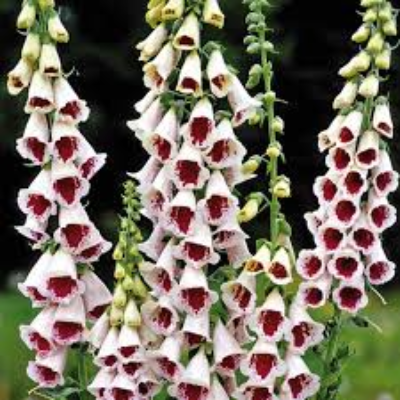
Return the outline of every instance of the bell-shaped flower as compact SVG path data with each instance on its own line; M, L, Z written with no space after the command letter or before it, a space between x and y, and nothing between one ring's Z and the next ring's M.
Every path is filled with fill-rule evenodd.
M296 270L299 275L305 280L314 280L318 279L325 273L326 269L326 264L327 260L325 254L319 249L317 248L312 250L306 249L301 250L298 256L296 264Z
M183 51L188 51L198 49L200 45L200 24L196 15L193 11L184 19L180 27L173 40L173 44L176 49Z
M168 230L176 236L185 237L193 234L196 225L197 217L196 212L197 208L196 203L196 198L193 192L188 190L178 191L175 197L168 206L166 210L163 222L166 230Z
M375 228L377 232L382 232L394 225L396 223L397 215L397 211L395 207L389 204L387 198L383 197L377 197L375 193L372 190L369 194L367 207L366 210L368 219L371 226Z
M164 113L163 107L160 98L156 98L152 103L141 116L137 119L129 121L127 123L128 128L132 130L136 135L139 140L143 140L146 134L153 132L162 120Z
M185 10L185 0L168 0L167 4L163 7L162 12L162 18L164 21L168 21L180 19L183 15Z
M8 93L13 96L19 95L24 89L28 87L32 79L33 71L31 63L25 59L21 58L13 69L8 73L7 86Z
M326 222L327 218L327 210L325 207L321 207L313 212L309 212L304 215L304 218L306 222L308 230L312 233L313 236L317 235L318 231L323 225Z
M283 247L281 247L274 255L271 262L265 272L268 277L274 284L279 285L287 285L293 281L292 270L292 262L288 250Z
M53 341L48 327L52 325L55 311L54 307L49 307L42 310L31 323L30 325L24 325L20 326L20 335L22 340L27 346L31 350L35 351L38 356L42 358L48 357L57 347Z
M157 98L159 94L157 90L155 89L150 89L145 95L142 99L134 104L134 108L136 112L140 114L144 114L149 108Z
M366 307L368 303L368 297L365 290L365 283L363 277L357 278L352 281L341 281L338 286L333 292L333 300L340 310L346 311L352 314L356 314L362 309Z
M209 313L204 313L197 315L191 314L187 314L182 328L182 332L185 345L190 348L196 347L203 343L210 342L210 318Z
M107 287L103 282L94 272L89 269L87 269L81 277L81 282L84 284L85 288L83 295L84 304L87 316L91 320L96 320L101 317L111 303L112 299L112 295Z
M164 239L166 235L166 232L161 222L155 225L149 237L146 241L139 244L138 246L139 250L147 256L154 261L157 261L161 254L165 246Z
M252 255L250 251L246 240L244 236L242 239L236 242L236 244L226 249L227 256L229 264L234 268L238 268L242 266Z
M333 221L326 220L318 229L316 236L316 242L318 247L322 249L329 254L333 253L343 246L347 240L346 237L344 228L338 225L337 222Z
M201 348L191 359L183 372L181 377L169 390L169 394L178 400L207 400L210 392L210 367L203 348Z
M32 301L33 307L42 307L48 303L48 294L44 282L46 274L52 260L52 254L49 252L45 252L38 260L29 273L24 282L18 284L18 288L23 295L28 298Z
M45 115L37 113L32 113L29 118L28 122L24 131L23 137L17 140L17 151L23 158L30 161L35 165L41 165L47 162L49 157L49 136L50 138L48 123Z
M151 186L154 180L157 176L163 165L154 157L150 157L146 163L142 168L142 169L137 172L133 173L128 173L128 176L134 179L138 182L137 191L141 194L147 192Z
M176 283L175 281L176 273L176 262L173 255L174 241L172 238L165 247L156 263L154 264L148 262L144 263L140 266L140 272L145 281L151 288L156 295L164 295L170 293L173 289Z
M125 375L117 374L107 390L105 392L105 398L109 400L118 400L120 399L133 400L137 399L136 394L137 387L135 382Z
M88 194L89 188L89 184L87 180L81 177L79 170L72 164L67 164L56 162L53 163L51 174L52 176L53 189L55 193L55 197L61 207L75 207L82 198Z
M228 309L228 310L242 314L250 314L254 311L256 302L256 280L254 275L244 270L236 280L231 281L221 284L222 295L222 299Z
M358 93L362 96L367 99L373 98L377 96L379 92L380 82L378 76L377 76L373 73L372 73L366 77L360 84Z
M179 317L177 312L173 306L170 298L166 296L162 296L158 301L149 300L143 304L141 310L144 322L157 334L166 336L170 335L175 332L178 326L179 321Z
M44 168L37 176L28 188L20 190L17 201L21 211L28 215L31 215L36 218L39 222L43 223L47 222L50 216L56 214L56 206L54 197L54 193L52 189L51 175L49 171Z
M146 400L150 399L155 398L162 388L162 384L160 381L148 367L139 376L137 382L137 400Z
M82 340L86 323L86 317L84 305L82 298L80 296L76 296L69 304L60 304L55 312L53 324L51 327L52 337L54 342L61 346L69 346Z
M187 313L197 315L209 311L213 303L217 301L218 297L215 292L210 291L206 276L202 270L193 268L189 266L185 266L178 286L177 286L175 295L177 304L179 309Z
M262 383L273 382L285 373L285 364L281 359L278 351L277 344L273 342L269 342L264 339L258 339L253 347L242 361L240 368L242 373L250 379L254 383Z
M230 188L233 188L243 183L255 178L257 175L253 173L245 171L242 164L238 165L235 165L231 167L226 168L223 172L225 179L227 183Z
M314 396L319 391L320 385L320 381L319 377L311 372L301 357L295 354L289 353L285 360L287 365L287 373L282 386L282 395L286 394L288 400L305 400Z
M32 242L37 246L39 246L45 242L51 237L46 233L47 227L47 222L43 223L38 221L37 218L31 215L28 215L24 224L20 226L15 227L18 233L25 237Z
M75 259L78 263L82 263L86 264L95 262L99 259L101 255L107 253L112 248L112 244L104 239L100 233L100 232L96 230L93 236L91 236L86 246L85 246L76 253L74 255Z
M234 127L240 126L248 120L261 106L261 102L251 97L237 76L232 75L232 83L228 95L228 100L233 111L234 115L232 123Z
M250 379L235 390L234 395L236 399L241 400L256 400L260 399L265 400L278 400L274 393L274 389L271 383L265 382L255 382Z
M373 116L373 120L372 124L375 131L376 131L383 136L389 138L389 139L393 138L393 130L394 130L392 118L389 106L389 104L385 102L386 103L379 103L375 108Z
M184 62L179 75L176 90L181 93L187 95L192 95L196 97L202 96L203 92L202 77L202 73L201 62L200 57L197 51L193 50L187 56Z
M123 375L127 377L132 380L135 380L139 378L141 374L144 370L146 360L143 354L138 353L131 357L126 359L121 360L117 367L119 374Z
M305 281L300 284L297 295L298 302L303 306L315 309L319 308L325 305L329 298L331 291L332 282L332 278L329 274L325 274L316 280L310 281Z
M263 244L257 251L255 255L248 259L244 267L247 272L257 274L268 269L270 267L271 259L271 252L269 248L266 244Z
M340 110L345 109L351 107L354 103L356 99L358 92L358 84L355 80L351 80L346 83L341 91L336 97L333 103L333 107L336 111L338 109Z
M134 298L130 298L127 303L125 309L123 313L123 317L122 319L125 325L132 328L140 328L145 325L143 324L142 323L142 317L137 304ZM144 337L143 336L140 332L140 336L143 341Z
M374 249L370 255L366 259L366 265L365 274L369 283L372 285L383 285L389 282L394 278L396 270L396 266L393 262L389 261L381 245L379 243Z
M31 83L29 90L27 102L25 108L25 112L29 114L36 112L43 114L47 114L53 111L55 107L55 103L52 83L49 78L42 74L37 70L33 75Z
M338 173L342 173L346 171L351 167L355 157L355 142L345 147L332 147L329 152L326 161L327 166L333 171Z
M353 167L346 172L342 179L339 183L339 185L343 193L344 194L349 197L358 199L366 192L368 188L367 171L360 169L356 167Z
M41 52L39 60L39 71L50 78L56 78L60 76L62 72L61 60L58 54L57 49L55 45L51 43L44 43L41 48Z
M137 329L128 326L124 324L121 329L118 338L118 342L117 349L121 360L126 361L135 359L136 360L143 359L142 346L140 338Z
M399 183L399 177L398 173L394 170L391 162L390 157L386 150L380 150L379 157L380 162L372 171L372 182L375 190L378 196L382 197L386 197L391 193L397 190Z
M222 29L224 25L225 20L225 16L222 11L220 6L218 0L206 0L204 4L203 14L202 18L205 23L212 25L220 29Z
M232 80L232 76L226 64L223 56L220 50L216 49L211 53L209 61L207 67L207 76L209 80L211 90L214 95L219 98L223 98L228 94Z
M348 114L344 120L339 132L338 139L339 144L343 146L347 146L353 143L357 140L361 133L363 120L363 113L358 110L354 110Z
M226 326L228 330L231 334L236 340L242 346L252 341L252 337L249 333L248 329L248 325L249 319L247 315L240 313L234 312L230 312L228 320Z
M80 150L77 157L76 163L79 171L82 177L89 181L102 169L106 162L107 156L105 153L97 153L86 139L82 136L80 143Z
M44 388L54 388L57 386L62 386L64 383L64 379L63 375L66 364L67 358L67 348L61 348L52 354L48 357L44 358L38 358L34 361L30 361L27 369L27 373L31 380L37 383L39 387Z
M118 361L118 346L119 330L115 327L111 327L108 332L103 342L97 355L94 360L95 365L108 371L114 370L117 365Z
M285 316L285 310L286 308L284 300L278 289L274 289L267 297L263 305L257 308L255 312L251 317L249 323L250 329L255 332L257 336L271 342L277 342L282 339L288 328L288 322Z
M238 200L231 192L221 172L219 171L214 171L211 175L206 188L205 197L199 204L199 206L207 223L211 225L220 225L225 222L234 217L238 208Z
M143 194L142 197L142 203L146 210L149 216L153 218L159 218L172 199L173 193L173 187L172 182L169 178L168 168L165 165L159 172L153 182Z
M183 369L180 359L182 351L182 340L177 334L166 338L158 350L152 351L148 354L152 368L158 377L174 382L180 379Z
M69 40L69 34L65 27L64 26L58 14L59 13L53 13L48 20L48 22L47 26L49 34L52 39L58 43L67 43Z
M175 68L177 63L179 60L179 52L175 50L172 43L168 41L163 47L156 57L151 61L144 65L143 69L144 75L144 82L146 87L150 89L158 89L162 88L172 72Z
M82 135L77 128L73 125L57 121L53 124L52 129L52 142L51 146L52 152L53 157L57 159L58 161L66 163L68 162L75 161L78 156L80 152L81 145L82 139Z
M110 371L105 369L100 369L94 378L92 382L88 385L88 389L89 393L93 395L97 399L104 399L104 396L107 390L109 390L114 379L116 375L114 371Z
M227 119L223 119L218 125L216 129L216 133L213 138L214 140L204 156L206 161L210 167L220 169L237 166L241 164L247 152L245 148L237 138L233 130L231 122ZM236 179L238 183L240 180Z
M336 224L344 228L348 228L354 225L360 214L360 208L359 201L350 197L344 196L338 196L335 200L331 206L330 213L331 211L331 217Z
M150 155L156 157L162 162L169 161L175 157L177 153L176 142L179 130L179 123L175 109L171 108L164 116L160 122L154 130L146 134L143 139L143 145Z
M54 85L54 90L57 113L57 118L62 122L73 124L84 122L88 119L90 111L85 101L79 98L67 80L67 79L60 77L55 80Z
M375 228L370 225L367 218L363 212L358 220L353 226L350 235L349 240L349 244L353 246L356 249L360 251L365 255L370 254L379 240L378 234Z
M220 257L214 250L212 236L210 227L208 225L199 222L195 227L193 235L189 236L181 241L175 249L175 257L184 261L189 265L195 268L201 268L207 264L212 264L214 265L219 261Z
M110 321L109 316L106 311L94 324L87 336L86 339L92 348L99 350L104 342L106 338L110 328Z
M364 270L364 266L360 257L359 253L350 247L346 247L348 248L341 249L334 253L333 257L328 263L328 270L331 275L340 280L347 280L347 281L359 278L363 275Z
M237 245L247 239L248 237L239 224L235 218L229 220L217 228L214 234L214 245L216 249L228 249Z
M158 54L162 47L162 46L168 37L168 30L164 24L159 24L150 34L146 39L137 44L136 49L140 51L140 56L139 60L146 62Z
M342 115L338 115L331 123L327 129L323 131L318 134L318 146L320 153L324 152L334 146L337 145L339 133L342 125L346 117Z
M313 191L318 200L319 204L323 207L331 203L335 199L339 192L339 183L340 175L334 172L329 171L328 173L324 175L317 178L313 186Z
M358 144L356 155L356 165L361 169L371 169L379 164L379 136L376 132L372 131L367 131L362 135Z

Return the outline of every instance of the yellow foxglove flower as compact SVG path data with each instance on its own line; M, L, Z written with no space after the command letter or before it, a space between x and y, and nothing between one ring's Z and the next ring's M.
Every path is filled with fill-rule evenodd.
M190 13L185 19L177 33L173 41L173 46L177 49L185 51L194 50L198 48L200 44L200 26L199 21L195 13Z
M273 189L273 194L279 198L287 198L291 196L291 189L290 180L286 177L282 176L275 185Z
M218 0L206 0L204 7L203 14L203 21L208 24L212 25L220 29L222 29L224 25L225 21L225 16L221 9L219 5Z
M67 30L64 26L59 17L57 13L55 13L49 18L48 23L48 31L51 38L55 41L59 43L67 43L69 40L69 34Z
M21 53L22 58L32 63L36 62L39 58L41 50L41 46L40 37L38 34L34 33L29 33L25 40Z
M26 3L23 7L18 17L17 22L17 28L20 29L30 29L33 25L35 21L36 17L36 9L34 5L30 3Z

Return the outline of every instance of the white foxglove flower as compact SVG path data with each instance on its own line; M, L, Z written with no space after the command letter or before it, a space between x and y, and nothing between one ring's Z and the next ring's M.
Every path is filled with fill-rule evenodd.
M150 398L154 398L158 394L162 388L162 384L158 378L154 374L151 370L147 368L139 376L137 382L137 392L138 400L146 400Z
M105 392L109 390L114 379L116 375L114 371L109 371L105 369L100 369L93 380L88 386L88 391L95 397L99 399L105 398L104 397Z
M141 341L138 332L136 328L130 327L124 324L121 329L119 334L117 347L119 355L123 361L136 360L142 360L143 358Z
M39 222L44 223L48 220L50 216L56 213L55 197L52 189L51 176L50 171L43 169L37 176L28 188L20 190L17 201L21 211L28 215L31 215L36 218Z
M260 398L267 400L278 400L274 393L274 389L272 384L267 382L255 382L250 379L234 391L234 395L236 399L241 400L256 400Z
M89 343L91 347L97 350L100 349L106 338L110 328L110 322L109 318L108 313L105 312L94 324L86 338L87 342Z
M160 24L151 33L146 39L141 42L137 44L136 49L140 50L140 56L139 60L146 62L159 53L164 43L168 37L168 31L165 24Z
M220 98L226 97L229 91L232 79L232 76L226 64L222 54L220 50L215 50L211 53L207 68L207 76L209 80L212 93L217 97Z
M238 268L242 266L252 255L250 252L246 239L243 236L242 240L238 241L235 245L228 248L226 250L229 264L234 268Z
M381 285L385 284L389 282L394 278L396 270L396 265L392 262L388 260L386 255L381 245L377 245L369 256L367 256L366 263L366 267L365 274L369 283L373 285Z
M32 113L29 119L24 132L23 137L17 140L17 150L22 157L30 161L35 165L41 165L48 161L49 153L49 140L50 136L49 129L46 117L42 114L36 113Z
M186 266L183 271L180 281L175 293L177 305L180 310L190 314L200 314L206 312L208 312L214 302L215 303L218 299L217 294L209 289L206 276L202 270L196 269L189 266Z
M154 261L157 261L163 250L165 246L163 239L166 235L166 232L163 226L163 224L159 223L154 228L151 234L147 240L143 242L138 245L140 251Z
M329 298L331 290L332 282L332 278L329 274L325 274L316 280L310 281L305 281L300 284L297 295L298 302L303 306L315 309L319 308L325 305Z
M331 218L340 226L347 228L351 227L355 222L358 218L360 214L360 209L359 202L351 197L340 196L334 201L330 208L330 211L332 214Z
M234 312L245 314L250 314L255 310L256 294L256 283L255 276L244 270L236 280L224 283L221 287L222 293L222 299L228 309Z
M340 187L343 193L348 197L359 199L368 189L367 171L354 167L347 171L340 182Z
M328 263L328 270L331 275L340 280L348 281L353 280L362 276L364 272L364 266L360 257L360 253L349 247L347 248L341 249L334 253L333 257Z
M107 371L112 371L117 364L118 360L117 353L118 355L118 345L119 331L116 327L111 327L108 332L100 348L99 352L95 358L94 363L101 368Z
M327 216L327 211L325 207L320 207L320 208L313 212L309 212L304 215L304 218L306 222L308 230L313 234L311 235L315 235L317 234L320 227L326 222Z
M339 190L339 185L340 175L335 172L328 171L324 176L321 176L316 179L313 188L314 195L316 196L320 205L324 206L330 203L335 199L338 194Z
M280 357L276 343L270 342L263 339L259 339L241 362L241 372L253 382L263 383L272 382L285 373L285 366Z
M54 342L61 346L69 346L82 340L86 323L86 318L84 304L82 299L80 296L76 296L69 304L60 304L55 312L53 324L51 327L52 337Z
M240 126L244 123L255 113L257 109L261 107L261 102L251 97L237 76L232 75L232 83L228 94L228 98L229 102L234 114L233 120L232 122L234 127Z
M82 178L77 168L72 164L67 164L56 162L54 162L52 166L52 172L51 170L52 178L53 188L57 202L63 207L74 207L83 197L87 195L89 190L89 184L87 180Z
M30 31L26 36L23 46L21 50L21 57L26 60L32 64L35 64L38 59L39 59L41 51L41 40L40 35L36 32Z
M116 376L105 393L105 398L111 400L117 400L124 396L128 400L132 400L136 398L136 392L137 386L130 378L126 376L121 374L117 374Z
M61 348L53 354L46 358L38 358L34 361L29 362L27 373L30 378L31 379L38 384L39 387L46 388L53 388L64 384L64 379L63 375L66 363L67 357L67 351L65 348Z
M150 155L156 157L162 162L168 161L175 157L177 152L176 145L179 129L179 121L175 110L172 107L164 116L163 118L154 130L144 135L143 140L143 145Z
M325 255L321 250L317 248L318 249L306 250L301 250L298 256L296 266L296 270L299 275L305 280L315 280L320 278L324 273L326 269L326 265L327 259Z
M365 283L362 277L349 282L345 281L341 281L339 285L333 292L333 299L336 304L341 310L346 311L352 314L356 314L362 309L366 307L368 303L368 297L365 291Z
M218 0L206 0L204 4L203 15L203 21L208 24L212 25L220 29L222 29L224 25L225 20L225 16L222 11L219 5Z
M87 264L95 262L99 259L101 255L111 250L112 244L103 238L99 231L95 231L94 235L90 236L90 238L86 246L79 250L74 256L77 262Z
M379 164L379 136L376 132L372 131L367 131L362 135L357 148L356 157L356 162L357 166L361 169L371 169Z
M87 316L91 320L96 320L101 317L104 313L106 309L111 303L112 299L112 295L107 287L102 281L95 273L88 269L87 269L81 277L81 282L85 285L85 290L83 294L83 299Z
M214 247L219 250L224 249L228 249L236 246L245 241L249 236L244 232L239 224L236 219L231 219L226 222L222 225L218 227L214 234Z
M283 384L281 395L288 395L284 399L293 400L305 400L314 396L318 391L320 387L320 380L318 376L310 372L310 370L300 356L289 353L285 360L287 365L288 371Z
M151 61L144 65L143 70L144 74L144 80L145 86L151 89L162 89L165 83L176 66L176 65L179 60L179 53L173 47L172 43L168 41L163 47L156 57Z
M319 133L318 138L318 148L321 153L325 151L333 146L337 144L339 134L341 126L345 119L345 116L339 114L332 122L329 127L325 130Z
M48 327L52 325L55 311L54 307L49 307L41 311L31 323L30 325L24 325L20 326L20 334L21 338L30 350L34 350L39 357L44 358L48 357L51 353L55 351L56 347L53 341Z
M321 248L328 254L332 254L344 245L347 239L346 238L345 231L343 227L338 226L337 222L326 220L318 229L316 235L316 239L317 247Z
M362 96L368 99L369 98L373 98L377 96L379 92L379 85L380 87L379 79L375 74L371 74L365 78L360 85L358 93Z
M51 82L46 76L42 74L37 70L33 75L28 95L28 99L25 108L25 112L29 114L36 112L43 114L47 114L53 111L55 107L55 103L53 89Z
M57 118L61 121L67 123L75 124L80 122L84 122L88 119L90 111L85 101L79 98L67 80L67 79L60 77L55 80L54 84L54 88L55 100L57 111Z
M268 277L274 284L279 285L287 285L293 281L292 270L292 263L288 252L285 248L281 247L274 255L270 264L265 272Z
M89 181L102 169L106 162L107 156L105 153L97 153L90 144L84 137L81 137L80 143L79 154L78 152L76 163L81 176Z
M248 260L245 265L245 270L248 272L254 273L256 274L266 270L270 267L271 259L271 252L268 246L264 244L258 250L255 255Z
M210 317L208 313L204 313L199 315L195 315L187 314L182 328L182 332L185 343L185 345L191 348L195 347L203 343L209 342L211 341L210 334Z
M354 110L347 115L344 120L339 132L338 139L340 145L346 146L353 143L357 140L361 133L362 126L363 120L363 112L356 110Z
M383 136L389 138L389 139L393 138L393 123L390 110L388 103L379 104L375 107L372 124L374 129Z
M326 163L328 167L334 171L334 172L341 173L345 172L351 167L355 157L355 143L345 147L334 147L330 150L326 159Z
M282 339L288 328L288 322L285 316L286 305L283 298L277 289L274 289L267 297L263 305L257 308L256 311L250 319L250 323L249 325L252 331L256 332L258 337L266 339L268 341L277 342Z
M20 226L15 227L18 233L25 237L36 245L39 246L45 242L50 238L46 231L47 227L47 223L42 223L37 220L37 218L29 214L26 219L25 224Z
M121 361L118 365L118 373L128 378L133 381L139 378L144 371L143 357L138 357L140 356L136 355L130 359Z
M399 177L398 172L394 171L390 157L386 150L380 150L379 157L380 162L372 171L372 182L375 190L378 196L382 197L386 197L391 193L397 190L399 183Z
M333 109L338 110L350 107L353 105L356 99L358 91L358 83L355 81L348 81L345 85L342 90L339 94L335 99L333 103Z
M359 219L352 228L349 239L349 243L356 249L360 251L365 255L370 254L373 250L376 245L379 241L378 234L374 228L369 224L366 215L362 214Z
M21 58L15 67L8 73L7 86L8 91L10 95L15 96L21 93L24 89L28 87L31 81L33 73L32 67L30 63L25 59Z
M253 337L249 334L248 329L248 320L249 320L248 316L240 313L232 312L229 314L229 318L226 325L227 329L240 345L244 345L252 341Z
M133 173L128 173L128 176L134 179L139 183L137 187L138 193L142 194L146 192L150 188L152 183L157 176L162 166L160 162L154 157L150 157L146 163L142 168L142 169L137 172Z
M152 104L157 98L159 94L157 90L155 89L150 89L146 94L141 100L136 103L135 102L134 108L136 112L140 114L144 114L149 108Z
M367 207L366 211L367 213L367 217L371 226L375 228L377 232L381 233L392 226L396 223L397 215L397 211L395 207L389 204L387 198L381 197L377 197L375 193L372 190L369 194Z
M57 77L61 75L62 71L61 61L59 56L55 44L43 44L41 49L41 53L39 61L39 71L43 74L51 78Z
M171 387L170 386L169 394L178 400L185 400L190 398L192 400L207 400L210 392L210 365L202 347L193 358L189 362L180 379Z
M186 58L180 72L176 89L179 92L183 94L192 95L196 97L200 97L203 93L201 60L197 51L192 51Z
M52 127L52 142L51 147L53 156L59 161L66 163L68 162L75 161L81 151L82 143L83 140L82 135L76 127L72 125L60 122L55 122Z
M179 50L186 51L194 50L199 48L200 44L200 24L196 15L193 11L183 21L181 26L175 36L173 42L174 47Z

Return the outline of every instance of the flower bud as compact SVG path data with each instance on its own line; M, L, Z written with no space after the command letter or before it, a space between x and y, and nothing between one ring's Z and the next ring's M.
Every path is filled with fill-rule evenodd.
M134 289L134 281L132 277L128 275L126 277L125 275L123 282L122 281L122 286L125 291L133 291Z
M113 305L118 308L122 309L126 306L127 300L127 295L125 291L122 286L122 285L118 284L116 288L114 293L113 300Z
M364 42L369 38L371 33L371 29L369 25L368 24L364 24L359 27L359 28L352 36L352 40L356 43L360 44Z
M134 328L140 327L142 322L140 313L137 306L135 301L132 299L130 299L127 305L123 316L124 324L129 327Z
M380 9L378 13L379 20L384 23L385 23L393 19L393 11L392 7L390 3L386 3L385 6Z
M368 70L370 68L371 64L371 56L365 51L360 51L351 61L351 62L354 68L357 72L364 72Z
M261 157L257 156L254 156L252 157L242 165L242 170L243 174L248 175L254 174L258 169L260 166L262 161Z
M378 69L385 70L389 70L391 67L391 55L392 51L388 45L383 51L376 56L375 60L375 64Z
M116 261L121 261L124 257L124 253L120 244L118 244L115 248L113 254L113 259Z
M377 20L378 15L376 10L374 9L368 9L364 15L363 18L363 22L367 22L371 23L372 22L376 22Z
M282 134L284 130L284 122L282 118L278 116L276 116L273 121L272 126L273 131L277 133Z
M268 105L275 102L276 100L276 93L274 91L270 91L266 93L263 99L265 104Z
M7 88L9 93L14 96L18 95L23 89L29 86L32 76L33 72L31 64L25 59L20 59L20 60L13 70L9 72L8 77L7 84Z
M255 218L258 214L259 213L260 201L256 198L252 198L247 201L247 202L243 208L239 211L238 216L238 222L241 223L249 222Z
M124 278L126 274L125 269L120 263L117 263L114 273L114 278L118 280L120 280Z
M139 298L145 299L148 295L148 290L146 286L143 281L139 275L135 275L133 281L133 286L132 290L135 296Z
M378 77L374 74L372 74L365 78L364 80L361 84L359 90L359 94L364 97L366 98L370 98L375 97L378 95L379 91L379 81Z
M397 29L397 25L394 19L393 19L389 21L385 23L384 22L383 28L382 28L385 35L390 36L397 36L398 31Z
M203 21L208 24L212 25L220 29L222 29L224 25L225 20L225 16L222 11L219 5L218 0L206 0L203 11Z
M258 125L261 121L261 115L257 112L253 112L249 119L249 125L254 126Z
M110 322L111 326L116 327L121 326L124 319L124 314L123 310L113 306L112 308L111 306L110 317Z
M55 13L49 18L48 23L48 31L51 38L55 41L59 43L67 43L69 40L69 34L68 32L61 21L57 13Z
M23 7L18 17L17 22L17 28L26 30L31 28L33 25L35 21L36 17L36 9L34 5L30 3L26 3Z
M367 8L373 7L382 3L382 0L362 0L361 2L361 6Z
M44 44L42 47L40 59L39 64L39 69L41 73L50 77L57 77L61 75L61 62L56 47L52 44Z
M165 6L166 0L149 0L149 2L147 6L147 7L149 10L153 8L158 7L161 3L161 5Z
M282 151L281 145L277 142L275 143L271 143L268 147L266 153L268 157L272 159L277 158L281 155Z
M185 9L185 1L183 0L169 0L165 7L162 10L162 19L163 21L174 20L178 19L182 17Z
M289 178L285 177L286 176L281 176L273 188L273 193L276 197L281 198L287 198L291 196L291 186Z
M40 37L38 34L34 33L29 33L26 38L22 49L21 54L22 58L32 63L35 63L38 59L40 55L41 51L41 46Z
M162 20L162 11L165 5L164 1L156 6L150 9L146 14L146 22L154 29Z
M377 54L382 51L384 44L384 38L380 32L376 32L371 38L368 43L366 48L368 52L372 53L373 54Z
M38 0L39 7L43 10L45 10L49 8L54 8L55 6L55 1L53 0Z
M345 84L345 85L342 90L339 94L335 99L333 105L334 110L347 108L351 106L352 106L357 96L358 88L358 83L355 81L350 81Z

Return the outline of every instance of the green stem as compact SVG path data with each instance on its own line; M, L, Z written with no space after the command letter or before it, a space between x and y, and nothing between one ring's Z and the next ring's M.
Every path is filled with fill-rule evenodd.
M90 397L87 391L88 381L88 375L86 363L86 354L85 350L82 346L79 350L78 355L78 373L80 392L80 400L90 400Z

